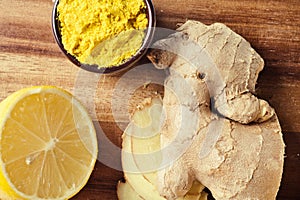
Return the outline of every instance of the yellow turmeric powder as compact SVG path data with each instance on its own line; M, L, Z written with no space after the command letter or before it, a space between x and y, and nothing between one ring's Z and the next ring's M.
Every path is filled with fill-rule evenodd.
M109 67L118 65L125 61L135 54L140 48L142 45L145 33L144 32L148 24L148 20L145 12L146 6L143 0L60 0L58 6L58 19L60 23L60 30L63 44L65 49L79 61L86 64L96 64L100 67Z

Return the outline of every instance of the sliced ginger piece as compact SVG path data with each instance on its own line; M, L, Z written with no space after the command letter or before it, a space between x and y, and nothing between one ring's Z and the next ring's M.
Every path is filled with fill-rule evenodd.
M124 183L119 181L117 187L117 195L119 200L144 200L144 198L139 195L128 182L126 182ZM207 195L207 193L203 191L201 192L199 189L203 188L202 186L198 188L199 184L195 184L194 189L195 190L200 191L198 194L194 194L195 191L191 191L191 190L183 197L177 198L177 200L207 200L208 193Z
M142 200L144 199L135 192L135 191L129 183L127 182L124 183L119 181L117 187L117 195L119 200Z
M124 183L118 184L118 195L119 199L123 199L131 197L140 197L143 199L156 199L165 200L165 198L159 195L156 184L157 182L157 172L161 163L160 144L160 122L162 111L162 104L161 99L155 98L153 99L146 99L143 104L139 106L140 110L138 110L133 114L132 121L128 126L122 137L123 141L122 146L122 163L124 171L124 176L127 181ZM198 200L204 187L203 185L196 181L195 181L190 191L183 197L179 197L178 200ZM126 193L135 193L133 194L124 194Z

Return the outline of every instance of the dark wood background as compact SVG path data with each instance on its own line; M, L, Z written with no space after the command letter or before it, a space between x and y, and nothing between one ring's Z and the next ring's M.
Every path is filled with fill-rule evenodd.
M284 172L281 187L278 196L278 200L293 200L300 199L300 79L300 0L153 0L156 9L157 19L157 26L166 28L175 29L177 24L183 22L187 19L195 19L207 24L222 22L247 39L265 60L265 69L260 75L257 87L257 95L267 100L276 110L282 126L286 148L286 154ZM94 110L88 103L91 99L95 106L96 113L93 117L95 122L99 122L105 134L116 146L120 146L122 132L118 124L127 125L127 113L119 113L117 121L112 114L111 100L115 97L117 107L121 108L125 105L120 94L112 92L123 74L104 77L80 70L66 59L55 42L51 31L51 13L53 4L51 0L0 0L0 101L16 90L33 85L56 85L74 93L78 84L78 77L95 77L99 79L94 88L87 85L85 92L81 97L89 110ZM116 199L116 182L123 177L122 172L106 166L98 161L94 171L86 187L73 199ZM132 110L141 99L152 94L155 89L162 93L162 87L155 85L135 92L130 101L128 111ZM163 78L164 73L149 66L147 73ZM130 83L138 82L139 76L126 81ZM111 155L119 164L120 155ZM147 62L145 58L143 62Z

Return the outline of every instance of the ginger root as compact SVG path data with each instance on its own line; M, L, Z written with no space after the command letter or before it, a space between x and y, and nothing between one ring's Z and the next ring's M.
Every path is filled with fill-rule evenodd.
M255 86L259 72L263 69L264 63L262 59L251 47L247 41L223 24L217 23L208 26L196 21L188 21L178 28L178 32L154 44L154 48L148 56L155 66L160 69L168 69L170 74L165 81L165 90L163 102L164 114L164 123L161 131L162 169L158 171L158 188L160 195L168 199L175 199L187 193L195 179L207 187L212 193L215 199L220 200L233 199L238 200L253 199L266 200L275 199L278 191L283 170L284 150L284 144L278 119L273 108L265 101L254 96Z
M223 24L217 23L207 26L199 22L193 21L188 21L178 29L178 33L172 35L168 38L157 42L154 45L155 50L149 55L149 59L154 63L157 68L164 69L170 67L170 71L174 71L183 76L204 76L208 88L214 104L214 108L225 117L238 122L246 124L253 122L262 122L271 118L274 114L274 109L270 107L266 101L259 99L253 95L259 72L264 68L264 60L253 50L248 42ZM181 66L181 65L189 63L189 66Z

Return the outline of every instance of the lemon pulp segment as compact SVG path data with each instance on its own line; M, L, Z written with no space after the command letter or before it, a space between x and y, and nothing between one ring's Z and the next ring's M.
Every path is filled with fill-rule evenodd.
M97 140L95 131L92 122L83 106L70 94L58 88L44 86L24 89L9 97L11 99L2 102L0 118L1 138L0 144L1 164L1 170L0 181L3 186L1 190L12 198L37 199L67 199L76 194L86 183L93 169L97 156Z

